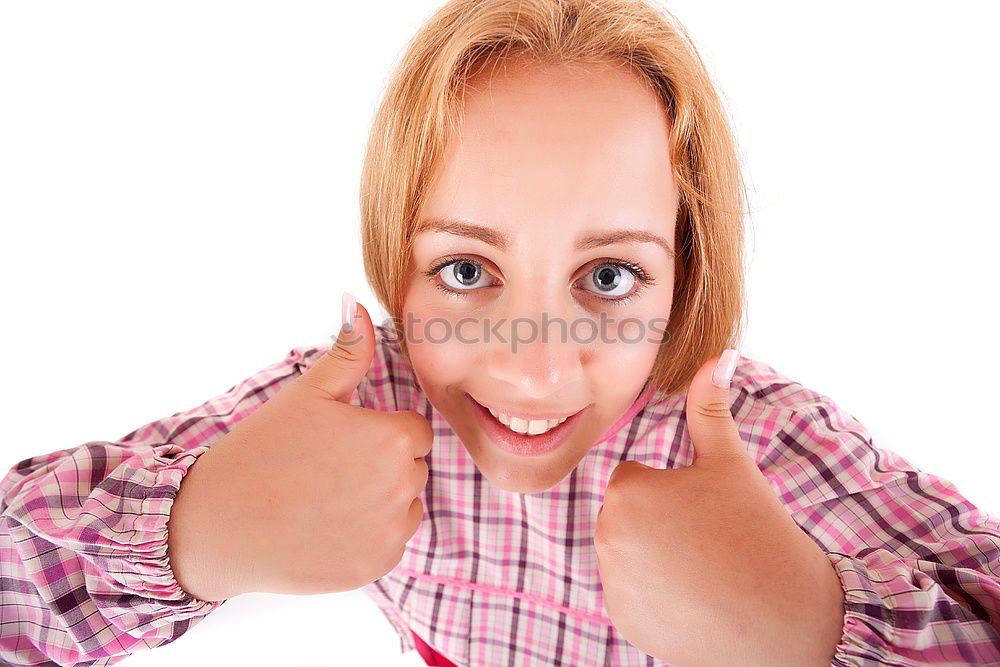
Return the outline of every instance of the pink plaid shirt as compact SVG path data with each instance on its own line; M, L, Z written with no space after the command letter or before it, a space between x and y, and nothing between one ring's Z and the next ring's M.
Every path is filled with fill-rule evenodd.
M685 427L684 393L669 396L648 389L560 483L545 492L519 495L493 487L478 471L454 432L421 392L399 349L378 325L379 342L371 368L351 398L351 404L382 411L410 409L425 415L436 433L423 494L425 516L397 568L364 588L399 634L401 651L415 649L414 633L456 666L653 666L666 664L629 645L618 633L605 613L592 536L609 475L618 463L629 458L657 468L685 467L692 462L692 446ZM918 469L896 453L875 447L866 428L831 400L791 380L764 363L741 357L731 385L731 409L747 448L794 520L826 553L846 592L843 632L832 665L1000 664L1000 521L971 504L950 482ZM0 483L0 661L13 665L112 665L134 652L174 641L223 603L197 600L180 588L169 566L166 527L172 503L187 469L205 450L317 359L328 346L295 347L286 357L198 407L148 424L115 442L97 441L27 459L13 466Z

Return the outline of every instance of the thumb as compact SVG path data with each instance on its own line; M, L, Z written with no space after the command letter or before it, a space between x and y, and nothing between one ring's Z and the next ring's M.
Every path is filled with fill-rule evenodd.
M340 402L347 402L354 390L368 371L374 355L375 338L373 325L367 310L345 291L342 298L342 327L335 342L331 346L300 378L305 383L323 391Z
M746 449L730 410L729 388L732 376L739 359L739 352L735 349L727 349L720 355L711 358L697 371L687 391L685 412L688 431L694 448L694 462L718 459L729 460L735 457L747 457Z

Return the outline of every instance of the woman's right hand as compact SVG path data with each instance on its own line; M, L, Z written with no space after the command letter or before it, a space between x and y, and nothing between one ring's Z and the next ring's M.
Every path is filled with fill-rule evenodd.
M423 416L413 411L381 412L348 404L349 397L369 369L374 353L374 329L367 310L358 304L352 332L341 330L337 342L305 372L276 393L198 458L183 479L168 521L168 553L173 571L182 588L199 599L213 601L252 591L294 594L316 594L357 589L383 576L400 562L407 542L419 526L424 508L419 496L427 481L428 467L423 457L431 451L434 430Z

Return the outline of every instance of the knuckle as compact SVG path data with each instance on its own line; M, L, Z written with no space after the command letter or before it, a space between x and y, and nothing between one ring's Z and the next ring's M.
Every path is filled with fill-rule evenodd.
M636 477L647 470L642 465L635 461L626 461L621 463L613 470L608 482L608 489L613 489L615 493L620 493L632 487Z
M338 344L335 344L326 350L323 356L324 359L330 360L337 364L351 364L357 361L360 357L358 349Z
M405 478L397 477L396 481L393 485L393 504L403 507L404 511L408 509L414 498L414 494L410 487L410 484L404 482Z
M732 417L728 400L712 400L704 403L698 403L695 407L695 411L698 415L712 419L731 419Z
M406 522L403 533L407 542L417 531L422 522L424 511L424 505L418 497L413 499L405 516Z
M417 437L413 430L404 426L394 429L391 437L391 441L394 447L400 451L408 453L416 445Z
M595 546L606 553L621 553L621 546L620 531L616 529L618 522L612 521L599 521L593 535Z
M413 524L407 534L407 540L414 535L418 529L422 521L424 512L424 503L418 498L416 498L414 503L413 518L414 516Z
M399 421L399 427L396 431L401 444L411 447L425 448L433 439L433 430L429 422L423 415L411 410L395 412Z
M606 493L604 501L605 511L601 514L607 514L609 509L615 513L627 516L643 511L648 503L648 494L644 493L640 485L629 483L618 485Z

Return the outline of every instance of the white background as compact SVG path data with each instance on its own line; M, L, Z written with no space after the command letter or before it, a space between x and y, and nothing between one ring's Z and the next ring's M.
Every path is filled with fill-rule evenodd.
M4 3L0 8L0 273L5 324L0 330L3 469L24 458L95 440L113 440L149 421L195 406L285 355L294 346L327 342L339 325L340 292L348 288L382 321L364 278L359 245L357 191L364 141L384 83L406 42L438 2L199 2ZM1000 513L1000 438L996 430L998 183L997 4L990 2L731 2L680 0L667 4L689 29L733 117L752 195L749 330L740 351L833 398L869 428L877 444L956 484L968 499L992 513ZM130 658L132 665L422 664L414 651L400 658L396 633L362 592L305 597L253 594L236 597L174 643Z

